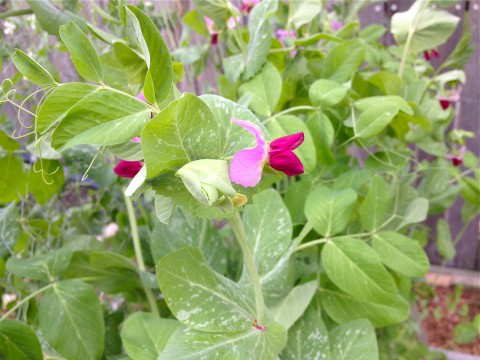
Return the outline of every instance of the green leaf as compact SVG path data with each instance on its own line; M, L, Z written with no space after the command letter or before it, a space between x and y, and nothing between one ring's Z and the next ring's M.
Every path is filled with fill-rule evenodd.
M6 264L6 269L11 273L18 276L31 278L31 279L48 281L53 279L64 272L70 263L72 256L72 251L66 248L62 248L44 255L36 255L27 259L20 259L13 257L9 258Z
M314 308L310 307L288 332L288 341L286 346L281 353L281 358L285 360L314 359L330 359L331 357L328 331L320 316Z
M372 232L378 230L386 219L387 212L390 206L392 199L388 186L380 176L376 175L372 179L369 191L359 210L361 224L367 231Z
M197 359L222 360L227 359L231 360L252 359L274 359L285 345L287 338L285 329L278 324L274 323L270 324L266 323L266 331L261 331L251 326L250 328L240 332L224 333L211 333L196 331L188 328L177 330L170 339L165 349L158 359L161 360L178 360Z
M358 39L353 39L344 42L334 47L330 52L325 60L322 70L322 78L326 78L340 83L344 83L351 79L353 75L363 62L365 54L365 46L363 41Z
M456 252L455 247L452 241L450 227L447 221L443 219L439 219L437 222L437 230L436 245L438 253L446 260L451 260L456 256Z
M242 54L236 54L238 55L233 55L222 59L222 65L226 76L229 82L233 84L237 82L244 70L245 66Z
M361 29L360 34L359 32L359 37L368 42L374 43L378 41L382 38L386 31L385 27L383 25L379 24L371 24Z
M357 239L344 237L331 240L326 243L322 251L322 263L328 276L336 286L345 292L354 296L361 300L366 300L379 301L397 293L397 289L391 276L383 266L375 251L363 241Z
M357 320L338 326L330 331L330 344L332 351L332 358L339 360L373 360L378 359L378 346L374 328L367 320L361 319L362 320Z
M136 312L127 318L123 326L121 336L123 345L129 357L135 360L156 360L164 348L170 338L175 331L182 326L178 321L171 319L164 319L156 317L150 313L140 312Z
M199 34L206 37L209 37L209 33L204 18L199 12L196 8L192 10L188 11L182 18L183 23Z
M396 96L405 97L405 81L400 77L396 74L386 71L379 71L370 77L368 81L382 91L383 94L392 96Z
M100 358L104 347L104 321L100 302L97 294L92 287L78 280L66 280L55 284L44 293L39 305L39 322L42 333L49 344L62 355L73 360L94 360Z
M277 0L264 0L254 7L250 13L248 21L249 27L249 41L247 49L247 55L245 63L244 80L247 80L259 72L266 61L270 48L273 34L269 19L277 10ZM271 89L276 89L272 85Z
M13 249L17 242L20 236L21 232L19 221L19 212L15 204L13 202L4 207L0 209L0 238L4 241L0 241L0 257L3 258L8 254L13 253Z
M288 187L284 197L284 201L289 211L293 224L304 224L306 221L305 215L303 211L306 199L313 187L313 185L310 181L302 180L295 183Z
M455 48L450 54L447 58L442 65L442 68L463 69L469 60L471 56L475 50L475 46L471 45L472 34L465 31L462 35Z
M288 330L303 314L314 296L318 287L318 282L316 280L294 287L290 293L278 304L273 308L271 310L274 320Z
M291 251L290 249L292 236L292 225L290 216L278 192L272 189L268 189L254 196L253 197L253 204L245 206L243 220L248 241L248 245L252 252L260 279L265 297L267 302L273 302L277 301L285 296L285 292L289 290L289 284L286 271ZM250 283L245 270L239 283Z
M316 149L311 135L309 129L301 119L295 116L288 115L272 118L268 125L268 129L273 138L278 138L300 132L304 132L304 142L293 152L296 153L303 165L306 173L313 171L316 165Z
M384 264L395 271L403 275L411 277L420 277L425 275L429 269L429 263L428 258L424 251L417 241L411 239L403 235L393 232L381 232L373 235L372 246L377 253Z
M395 13L392 17L391 26L391 32L398 44L403 45L407 42L410 33L411 35L409 46L410 52L418 52L433 49L447 41L454 31L459 21L459 18L442 10L433 9L429 7L425 7L422 2L415 2L408 11Z
M0 204L5 204L12 201L16 201L26 193L26 182L27 176L24 174L22 161L14 155L9 155L4 157L0 158Z
M12 152L18 149L18 148L22 146L16 141L7 135L4 131L0 130L0 146L4 149L9 152Z
M243 83L238 90L239 96L247 98L249 108L258 114L268 116L270 116L274 110L280 98L282 87L282 81L280 73L272 63L267 62L261 71L261 72L251 79Z
M147 67L144 58L134 50L127 45L123 43L119 42L115 42L113 45L115 56L122 67L126 75L127 75L129 84L136 89L142 89L144 84L147 70Z
M143 53L148 70L145 82L145 96L148 101L153 104L160 105L168 96L172 87L173 73L171 57L167 47L158 29L149 17L144 12L131 5L127 5L127 15L129 20L133 25L138 42Z
M456 326L455 327L453 333L454 339L456 343L461 345L470 343L474 341L476 339L477 335L477 331L476 327L472 324L468 323L461 323Z
M187 247L166 256L157 264L157 279L161 290L167 304L172 312L178 320L190 328L200 330L204 332L235 332L244 331L252 327L252 320L256 313L252 298L245 293L237 284L215 272L210 268L199 249Z
M365 139L370 138L381 133L398 113L398 108L389 104L380 104L375 106L370 107L361 114L358 119L356 126L356 135L361 138Z
M342 231L347 226L350 215L357 201L357 196L354 190L350 189L346 189L335 191L322 186L310 193L305 204L305 214L308 220L312 222L315 231L325 237L329 237Z
M114 145L126 142L132 138L139 135L142 129L149 119L151 110L147 104L127 94L105 88L91 85L75 83L69 83L60 86L48 97L40 109L37 121L37 130L48 129L57 122L61 121L52 134L52 146L59 151L80 144Z
M77 70L85 79L90 80L94 82L101 83L103 82L103 71L101 62L93 46L87 37L77 25L72 20L66 25L62 25L59 30L61 38L69 50L71 59Z
M331 107L341 102L348 92L348 88L344 87L338 83L334 81L323 79L319 79L312 84L309 90L309 96L310 100L314 106L321 107L322 109L326 108Z
M429 205L429 201L423 197L419 197L412 200L407 207L403 216L401 223L397 226L397 230L414 223L418 223L423 221L427 218Z
M29 177L29 189L37 202L41 205L45 204L47 201L61 190L64 184L65 179L64 175L63 166L58 160L40 160L41 164L36 163L32 166ZM43 178L41 172L35 171L36 168L40 169L42 165L44 173Z
M28 80L37 85L44 86L48 86L56 84L56 82L50 73L42 66L38 63L32 58L22 51L17 48L12 55L12 60L16 67Z
M155 211L156 213L157 218L161 223L165 224L169 224L174 208L174 204L173 199L158 194L154 194Z
M295 28L299 28L299 27L312 21L320 12L322 8L322 0L305 0L303 1L291 1L289 5L288 24L290 23L293 24Z
M337 323L346 323L352 320L366 318L376 327L382 327L403 322L409 317L409 307L406 301L398 294L385 294L382 298L374 299L360 299L356 296L347 294L337 289L332 285L322 288L320 294L322 306L330 317Z
M335 130L328 116L320 112L316 112L309 117L306 124L314 141L317 155L317 162L324 166L329 165L333 165L335 161L331 148L332 147L335 135Z
M363 112L364 111L370 108L380 105L390 106L397 109L396 112L401 111L409 115L413 115L414 113L409 103L399 96L391 95L389 96L375 96L364 98L359 100L354 103L355 108Z
M216 271L222 273L226 270L227 260L227 255L221 239L220 235L211 221L207 219L195 219L194 224L190 225L183 215L181 215L178 210L175 210L168 225L156 223L153 230L151 238L150 247L153 258L156 263L167 255L184 247L192 246L197 247L201 250L209 265Z
M194 0L195 7L201 15L206 16L213 20L217 23L222 23L226 21L230 16L230 9L228 1L224 0Z
M33 330L32 330L25 324L15 320L9 320L8 319L0 321L0 353L5 360L43 360L42 349L38 339Z

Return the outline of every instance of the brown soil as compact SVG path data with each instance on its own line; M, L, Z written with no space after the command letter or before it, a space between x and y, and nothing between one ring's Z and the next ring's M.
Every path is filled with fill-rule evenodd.
M417 304L422 321L422 326L426 334L428 344L435 347L476 355L480 355L480 338L478 335L472 343L461 345L455 343L453 333L456 324L472 321L476 314L480 314L480 289L468 288L464 288L457 302L454 300L455 296L455 286L446 287L438 286L431 289L436 293L430 296L420 295L417 291Z

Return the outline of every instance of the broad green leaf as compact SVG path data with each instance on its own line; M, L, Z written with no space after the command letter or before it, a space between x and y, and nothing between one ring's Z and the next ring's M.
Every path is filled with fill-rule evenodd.
M13 257L9 258L6 264L7 271L17 276L26 277L37 280L43 280L47 281L52 280L66 270L72 258L72 251L66 248L62 248L44 255L36 255L30 258L24 259L20 259Z
M273 34L269 19L277 10L277 0L264 0L254 7L250 13L248 18L249 38L247 49L247 57L245 63L245 70L243 76L244 80L247 80L258 73L267 60L267 58L270 48ZM277 90L273 86L269 89L273 89Z
M174 203L173 199L158 194L154 194L155 212L158 220L162 223L169 225L170 221L174 207Z
M5 204L12 201L16 201L24 195L26 191L26 181L27 177L23 170L23 165L20 159L13 155L7 155L7 156L0 158L0 204Z
M242 54L236 54L238 55L233 55L222 59L222 65L226 76L229 82L233 84L237 82L244 70L245 66Z
M152 178L166 172L174 172L189 162L200 159L219 159L222 155L222 143L220 130L212 113L206 104L197 97L191 94L185 93L180 99L173 102L150 121L145 126L141 136L142 140L142 148L147 169L147 179Z
M309 96L310 100L314 106L321 107L322 109L326 108L331 107L339 103L346 95L348 91L348 88L344 87L335 81L323 79L319 79L312 84L309 90Z
M456 252L455 247L452 241L450 227L447 221L443 219L439 219L437 222L437 230L436 245L438 253L446 260L451 260L456 256Z
M72 279L77 278L84 278L95 287L108 294L113 294L132 291L137 288L141 288L140 280L135 265L127 258L119 254L110 252L94 251L75 251L69 266L63 274L66 278Z
M135 360L156 360L172 335L181 325L178 321L171 319L163 319L155 316L150 313L140 312L136 312L127 318L123 326L121 336L123 345L129 357Z
M322 306L330 317L336 322L342 324L352 320L366 318L376 327L382 327L403 322L409 317L409 307L406 301L398 294L385 294L382 298L365 300L343 292L331 286L321 289L320 295Z
M358 39L353 39L344 42L334 47L330 52L325 60L322 70L322 77L341 83L346 82L352 78L354 74L363 62L365 51L365 45L363 41Z
M400 77L396 74L391 72L385 71L379 71L370 77L368 81L382 91L382 93L388 96L396 96L405 97L405 81Z
M327 165L333 165L335 161L331 148L332 147L335 135L335 130L329 118L324 113L316 112L309 117L306 124L310 132L315 144L317 158L317 162L324 166Z
M0 238L4 241L0 241L0 257L3 258L8 254L13 253L13 249L19 237L20 237L21 231L19 220L19 212L15 204L13 202L4 207L0 208Z
M194 224L190 225L184 216L180 215L179 211L175 210L168 225L156 223L151 236L150 247L153 258L156 263L171 252L177 251L184 247L192 246L197 247L201 250L209 265L216 271L221 273L225 272L227 263L227 255L221 239L220 235L211 221L207 219L195 219Z
M325 237L329 237L342 231L348 223L350 215L357 201L357 195L355 191L351 189L346 189L335 191L323 186L310 193L305 204L305 214L308 220L312 222L315 231Z
M12 152L19 148L21 145L16 141L7 135L4 131L0 130L0 146L4 149L9 152Z
M253 110L255 113L266 116L270 116L274 110L280 98L282 83L281 75L274 65L269 62L267 62L260 72L255 76L241 85L238 90L240 96L247 98L249 108Z
M393 232L381 232L373 235L372 246L379 256L381 260L386 266L403 275L411 277L420 277L425 275L429 269L429 262L427 256L422 248L417 241L411 239L403 235Z
M377 175L372 179L369 191L359 210L360 218L363 227L370 232L373 232L379 229L383 224L386 219L388 209L389 209L392 199L388 186L382 178Z
M374 250L364 242L357 239L344 237L331 240L326 243L322 251L322 263L328 276L336 286L345 292L354 296L361 300L382 301L390 295L397 293L397 289L391 276L383 266L378 256Z
M383 25L379 24L371 24L361 29L359 36L361 38L367 42L373 42L373 43L378 41L382 38L386 31L385 27Z
M32 58L22 51L17 48L12 55L12 60L16 67L28 80L37 85L44 86L48 86L56 84L56 82L50 73L42 66Z
M466 31L464 31L461 38L458 42L454 50L450 54L447 58L442 65L442 68L450 68L463 69L466 64L475 50L475 48L471 42L472 34Z
M32 167L30 172L28 189L32 194L37 202L41 205L45 204L48 200L61 190L64 184L65 178L62 164L57 160L38 160ZM44 172L43 177L41 172L37 171L43 167Z
M457 17L445 11L424 6L422 1L417 1L406 12L397 12L392 16L391 27L391 31L398 44L402 45L406 44L408 38L410 33L409 50L412 52L418 52L432 49L446 42L448 38L452 35L460 19Z
M295 28L299 28L301 25L306 24L312 21L320 12L322 8L322 0L314 0L294 1L289 1L289 6L288 23L292 23Z
M398 108L389 104L382 104L370 107L366 110L362 112L358 118L355 130L356 130L356 136L365 139L372 137L381 133L398 113Z
M398 112L400 110L405 113L409 115L413 115L414 113L408 102L399 96L391 95L389 96L375 96L364 98L359 100L354 103L355 108L363 112L368 109L380 105L389 105L393 108L396 108Z
M304 142L294 151L298 156L304 167L306 173L313 171L316 165L316 148L308 127L306 125L300 118L290 115L284 115L272 119L268 124L268 129L271 135L274 139L300 132L304 132Z
M208 17L214 21L219 24L225 22L231 15L229 2L226 0L194 0L195 7L200 14L204 16Z
M338 326L329 332L330 344L332 351L332 358L338 360L374 360L378 359L378 349L377 340L374 328L367 320L361 319L362 320L357 320Z
M151 109L147 104L136 98L127 94L102 87L98 87L91 85L75 83L68 83L57 87L46 100L40 109L37 121L37 130L48 129L57 122L60 121L52 135L52 146L60 151L72 146L82 144L113 145L123 143L140 134L141 130L150 118Z
M52 35L58 36L60 26L66 24L70 21L74 21L84 32L88 32L87 22L84 18L69 11L60 9L52 4L52 2L48 0L27 0L28 5L33 11L38 22L43 30Z
M77 70L85 79L98 83L102 83L103 79L103 71L101 62L93 46L87 37L77 25L72 20L66 25L62 25L59 30L61 38L69 50L71 59Z
M289 211L293 224L304 224L306 221L305 215L303 210L306 199L313 187L313 185L310 181L302 180L295 183L288 187L284 197L284 201Z
M0 353L5 360L42 360L43 358L41 345L33 330L24 323L14 320L5 319L0 322Z
M322 33L318 33L298 39L297 38L294 42L295 45L299 45L304 46L312 45L316 43L320 40L324 40L326 42L331 41L338 42L342 42L342 39L341 39L330 34Z
M178 360L197 359L220 360L228 359L231 360L254 359L275 359L280 351L285 345L287 338L285 329L277 323L267 324L264 332L251 326L244 331L227 333L211 333L196 331L188 328L177 330L171 337L164 350L158 359L161 360Z
M282 278L284 274L284 266L288 266L288 262L284 265L285 257L289 258L292 235L292 227L290 215L278 192L272 189L270 189L253 196L253 204L245 206L243 220L248 241L248 245L252 252L263 289L267 302L271 300L283 298L285 290L288 290L288 281ZM250 284L247 276L246 271L243 272L241 282Z
M327 360L331 358L328 331L320 316L315 309L309 308L305 313L288 332L288 341L286 346L281 353L281 358L285 360L297 360L301 359L306 360Z
M209 33L204 18L199 12L196 8L192 10L188 11L182 18L183 23L199 34L206 37L209 37Z
M190 328L200 330L204 332L237 332L244 331L252 327L252 321L256 313L252 298L239 287L239 285L215 272L208 265L200 250L196 248L186 247L164 257L157 265L157 279L162 293L168 306L177 319Z
M457 325L456 325L453 332L453 336L456 344L460 344L461 345L470 343L474 341L478 335L477 333L477 329L474 324L468 323L461 323Z
M397 230L402 228L410 224L417 223L421 222L425 220L427 216L429 207L429 201L423 197L419 197L412 200L407 207L404 214L400 225L398 225Z
M129 83L135 90L143 87L146 75L147 69L144 58L134 50L125 44L120 42L115 42L113 45L115 55L118 60L123 68L124 71L128 78Z
M127 5L127 15L129 20L133 25L138 42L143 53L148 70L145 82L145 97L150 103L160 105L165 98L167 98L172 87L173 73L171 57L167 47L157 27L145 13L131 5Z
M315 280L304 284L296 286L292 290L281 302L271 309L272 314L275 321L280 324L288 330L303 314L314 296L318 287L318 282Z
M43 294L39 307L39 322L40 328L47 342L59 353L69 359L76 360L96 360L102 356L104 345L104 321L100 302L97 294L92 287L78 280L66 280L55 284Z

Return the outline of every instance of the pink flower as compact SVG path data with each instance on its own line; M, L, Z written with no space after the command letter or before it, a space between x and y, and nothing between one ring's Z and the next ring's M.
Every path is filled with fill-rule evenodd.
M460 97L458 92L456 92L448 96L437 96L436 99L440 101L439 102L443 110L447 110L450 107L451 103L455 103L458 102Z
M466 151L466 146L464 145L459 149L458 154L454 155L455 154L448 154L444 157L448 160L451 160L452 164L456 167L462 164L463 163L463 159Z
M428 51L424 51L424 57L426 61L430 61L430 60L432 57L439 58L439 53L434 49Z
M146 99L143 92L139 93L136 97L138 99L144 102L146 102Z
M276 31L276 35L281 44L285 47L287 47L285 40L289 39L289 41L295 40L297 38L294 31L292 30L287 31L287 30L280 29ZM291 51L291 56L293 57L295 56L297 52L295 51Z
M333 20L330 20L331 31L334 32L341 29L343 27L343 23L341 21L337 21L332 19Z
M256 5L261 1L259 0L242 0L242 4L240 8L243 11L247 13L249 13L255 5Z
M218 45L218 39L220 32L214 28L214 22L213 20L206 16L204 18L206 23L208 32L211 36L211 44L214 46ZM236 26L236 22L234 18L235 17L230 17L227 22L227 27L233 30ZM238 16L237 21L240 21L240 18Z
M134 178L137 173L139 172L143 165L140 161L132 161L120 160L120 162L115 166L114 171L118 176L128 178Z
M241 126L250 133L255 136L257 144L255 148L248 148L241 150L235 154L230 163L229 176L231 181L244 187L253 187L260 182L263 169L264 166L268 164L273 168L283 172L288 176L292 176L303 173L304 169L300 159L292 152L304 141L304 134L301 132L276 139L269 144L265 142L261 129L256 125L250 122L236 119L231 119L234 123Z

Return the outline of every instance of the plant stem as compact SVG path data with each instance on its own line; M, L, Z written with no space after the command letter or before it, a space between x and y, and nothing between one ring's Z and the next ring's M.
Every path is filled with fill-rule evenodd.
M140 240L136 218L135 213L132 202L128 196L126 196L123 190L122 193L127 210L132 237L135 255L138 265L139 270L142 272L146 272L146 268L142 252ZM141 279L143 288L150 306L152 313L157 316L160 316L156 302L155 298L150 288L145 285Z
M307 222L302 229L300 233L294 240L294 245L293 247L294 249L298 247L298 246L313 228L313 224L309 221L307 221Z
M299 106L290 108L273 115L266 119L263 123L264 124L268 123L276 117L292 112L296 111L307 110L318 110L317 108L313 106L309 106L305 105L306 106Z
M228 220L231 227L241 248L243 256L243 261L254 290L257 314L256 324L259 326L264 326L265 306L261 286L260 280L253 256L248 246L246 234L241 217L237 211L232 219Z
M19 10L13 10L5 12L1 14L0 15L0 19L5 19L10 17L17 16L28 15L33 14L33 10L31 9L21 9Z
M32 298L45 291L54 285L54 283L50 283L34 292L24 298L14 306L8 311L0 318L0 322L6 319L14 312L26 302L30 300Z

